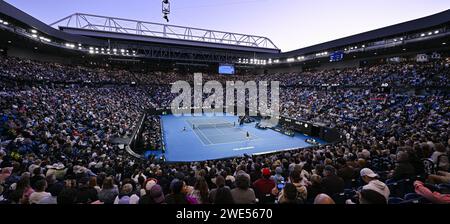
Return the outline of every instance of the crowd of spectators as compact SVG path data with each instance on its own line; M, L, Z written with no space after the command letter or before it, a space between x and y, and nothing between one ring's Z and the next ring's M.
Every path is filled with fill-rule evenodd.
M450 94L444 91L430 92L420 95L400 92L378 93L371 88L386 82L393 86L412 88L423 86L449 86L448 65L444 61L387 65L376 65L366 68L285 74L222 76L215 75L207 76L206 80L282 80L285 85L280 91L282 115L303 120L320 122L340 130L345 138L341 142L266 155L250 156L222 160L175 164L135 159L113 140L119 138L130 138L146 109L169 105L175 95L171 93L169 84L177 79L192 80L192 75L157 73L148 75L113 69L62 65L11 58L0 58L1 77L10 81L0 84L0 202L10 204L162 204L267 204L271 203L290 204L312 203L319 204L450 203L449 187L450 181L448 157L450 141L449 116ZM148 116L144 122L152 129L144 131L143 136L148 144L157 147L161 140L161 126L157 117ZM322 90L309 86L319 86L325 83L340 83L341 87L333 90ZM105 82L104 86L81 85L86 82ZM364 86L368 88L345 88L345 86ZM131 81L147 85L129 85Z

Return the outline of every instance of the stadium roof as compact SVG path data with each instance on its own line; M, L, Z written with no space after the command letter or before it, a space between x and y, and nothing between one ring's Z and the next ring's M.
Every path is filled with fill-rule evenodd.
M174 44L176 45L219 49L259 53L279 53L280 51L272 41L266 37L228 32L187 27L169 25L119 18L77 13L64 18L50 25L44 23L9 4L4 1L0 1L0 13L29 26L52 37L67 41L92 45L108 45L107 39L117 39L131 41L141 41L150 43L165 44ZM51 27L63 24L66 26L59 26L60 30Z
M396 35L429 28L445 24L450 22L450 9L445 11L432 15L417 19L382 28L358 34L311 46L283 53L281 57L287 57L305 54L314 52L318 52L362 42L388 37Z

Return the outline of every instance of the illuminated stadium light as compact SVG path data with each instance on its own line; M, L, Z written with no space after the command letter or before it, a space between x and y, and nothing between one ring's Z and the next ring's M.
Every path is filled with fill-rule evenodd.
M79 50L82 50L82 47L78 47Z
M65 46L69 48L75 48L75 45L70 43L66 43Z
M36 34L32 34L33 39L34 38L38 38L38 35Z
M276 59L272 62L277 63L281 62L280 61L279 59Z
M362 48L365 48L367 46L363 45L362 44Z
M446 42L443 42L442 45L446 45Z
M419 36L423 37L427 34L423 33Z
M39 39L43 41L50 42L52 41L48 38L47 38L40 36Z
M94 52L92 49L90 50L89 51L90 54L94 54Z
M434 32L429 32L428 35L432 35L433 33Z
M93 47L89 47L89 50L93 50L94 48Z
M0 19L0 23L3 23L4 21Z
M113 52L117 52L117 48L116 50L114 47Z
M289 58L288 57L287 62L294 62L296 60L293 58Z
M31 33L36 34L37 32L34 28L33 30L32 28Z
M77 45L81 47L83 45L81 43L77 43L79 44Z
M98 49L100 48L95 48L96 51L100 50Z
M296 58L299 60L304 60L305 57L304 56L300 56Z
M441 31L437 30L433 33L435 34L439 34L439 32Z
M125 49L121 49L120 52L124 53L125 51Z
M5 25L9 25L9 23L5 21L2 23Z
M395 42L397 42L397 39L392 40Z
M403 38L400 38L400 41L403 41Z

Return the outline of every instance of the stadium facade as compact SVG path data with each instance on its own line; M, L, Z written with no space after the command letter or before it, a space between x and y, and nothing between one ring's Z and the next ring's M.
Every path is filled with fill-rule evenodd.
M343 38L288 52L281 52L269 38L260 36L161 24L125 19L77 13L64 18L52 24L48 25L21 11L8 3L0 1L0 45L1 53L6 55L70 63L80 62L89 63L95 62L133 65L140 69L152 69L161 70L182 67L199 71L217 71L218 64L232 64L242 70L260 72L280 72L299 71L311 68L332 68L362 66L385 60L395 60L399 56L416 57L421 54L439 55L448 53L450 42L450 10L433 15L383 28Z

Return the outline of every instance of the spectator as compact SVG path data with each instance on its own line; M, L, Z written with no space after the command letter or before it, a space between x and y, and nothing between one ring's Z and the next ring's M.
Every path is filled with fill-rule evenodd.
M214 180L216 187L217 188L212 189L209 194L209 199L210 203L213 203L215 200L216 194L218 189L222 187L227 187L229 186L225 186L225 178L222 176L217 176Z
M378 179L379 176L370 169L369 168L365 168L360 171L360 173L362 180L367 184L362 188L365 190L371 190L375 191L379 193L385 197L386 201L388 201L390 193L390 191L387 185L379 180Z
M43 199L49 197L51 197L51 194L45 191L47 187L47 182L43 179L41 179L37 181L35 185L35 192L32 193L29 198L29 203L32 204L37 204Z
M294 184L290 183L286 183L280 195L278 200L279 204L303 204L304 202L303 200L299 199L299 192L297 188Z
M275 183L274 181L270 179L271 173L270 169L266 168L265 168L261 170L262 174L262 177L254 182L253 185L255 192L256 196L259 200L260 201L264 203L264 202L271 203L274 198L272 194L272 189L275 188Z
M442 194L438 192L433 192L429 189L420 181L416 181L414 182L415 192L425 198L429 201L435 204L450 204L450 194Z
M308 192L307 196L307 201L310 202L314 201L317 195L323 193L323 188L321 184L322 180L322 178L318 175L315 174L311 176L311 185L307 187L307 192Z
M359 194L359 203L362 204L387 204L387 201L386 201L384 196L376 191L367 189L363 189Z
M209 191L208 186L204 177L197 177L194 185L194 189L191 194L188 195L193 198L200 204L208 204L209 200L208 198L209 194Z
M114 204L138 204L139 200L139 196L133 193L133 188L132 184L126 183L128 184L123 185L122 190L119 195L118 195L114 201Z
M103 182L103 185L101 190L98 194L98 199L104 203L107 204L113 204L115 199L119 194L117 187L117 186L114 185L113 180L111 177L107 177Z
M317 205L334 205L335 203L333 199L327 195L325 194L319 194L319 196L318 194L314 200L314 204Z
M163 204L165 201L165 199L161 186L157 184L153 185L149 185L150 188L146 188L146 194L140 198L139 203L140 204Z
M178 180L174 180L171 184L171 192L166 198L166 203L169 204L197 204L197 201L193 198L187 196L187 187L184 181Z
M336 170L333 166L327 165L324 169L323 173L324 177L322 181L323 192L328 195L333 195L344 192L344 187L345 185L344 180L336 175Z
M393 179L398 180L409 178L415 175L415 171L414 168L410 162L409 163L408 154L405 152L401 151L397 153L397 161L395 169L393 170L392 177Z
M214 204L234 204L234 202L233 197L229 188L224 186L223 187L219 187L217 190L214 202Z
M234 203L239 204L255 204L256 202L256 198L254 190L250 187L250 179L248 175L244 173L240 173L236 178L235 185L236 183L236 188L232 189L231 192L233 199Z

